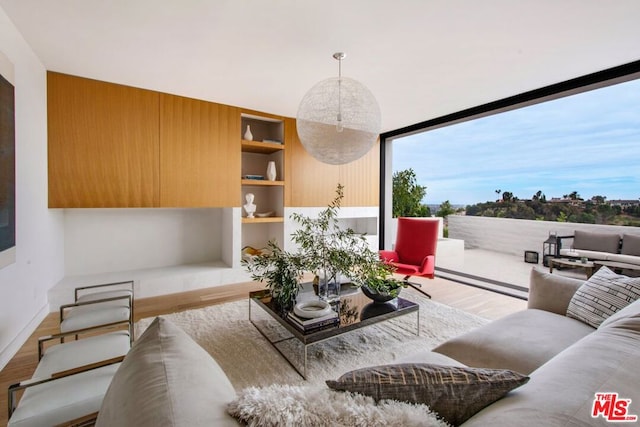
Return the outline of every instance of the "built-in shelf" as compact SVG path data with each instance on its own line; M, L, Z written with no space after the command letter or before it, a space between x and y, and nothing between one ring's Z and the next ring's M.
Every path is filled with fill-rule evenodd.
M241 181L242 185L247 186L284 186L284 181L278 181L258 180L246 179L242 179Z
M282 217L275 217L253 218L249 218L243 217L242 219L242 223L280 223L284 222L284 218Z
M269 213L274 216L264 217L246 218L246 212L242 210L241 246L265 247L269 241L284 242L284 200L287 177L285 175L285 118L269 115L265 116L242 112L241 117L241 127L239 131L241 155L241 207L245 205L247 194L251 193L258 213ZM276 173L274 181L243 178L251 175L265 177L269 176L268 167L270 163L274 164ZM244 136L249 126L252 134L252 140L247 140Z
M285 146L282 144L269 142L253 141L242 140L241 146L243 152L247 152L263 154L271 154L285 149Z

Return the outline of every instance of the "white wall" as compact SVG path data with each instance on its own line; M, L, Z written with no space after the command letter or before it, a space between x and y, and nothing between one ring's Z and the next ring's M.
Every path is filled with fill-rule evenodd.
M372 250L378 251L378 216L379 210L377 206L371 207L343 207L339 209L338 215L340 226L344 228L350 228L359 233L366 234L366 240ZM290 237L296 230L300 228L298 224L290 218L293 213L297 213L314 218L327 207L287 207L285 210L284 235L284 249L288 251L297 251L296 245L291 241Z
M47 129L46 70L9 19L0 7L0 50L13 65L15 80L16 169L16 262L0 270L0 368L4 367L48 312L47 291L64 275L63 234L63 218L61 212L49 211L47 207Z
M65 276L90 275L104 273L153 268L217 261L222 260L223 222L222 209L162 209L158 208L142 209L68 209L64 210L65 258Z

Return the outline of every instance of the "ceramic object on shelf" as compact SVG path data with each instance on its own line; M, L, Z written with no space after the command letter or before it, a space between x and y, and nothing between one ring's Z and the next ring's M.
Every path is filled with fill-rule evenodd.
M253 203L254 199L254 194L250 193L247 193L245 197L246 203L246 204L242 206L247 214L247 218L254 218L254 214L256 210L256 205Z
M273 161L269 161L267 166L266 175L267 179L270 181L275 181L276 179L276 171L275 162Z
M253 139L253 134L252 134L250 129L250 125L247 125L246 130L244 134L244 139L248 141L252 141Z
M257 213L254 215L259 218L263 218L270 217L274 215L274 211L267 211L269 212Z

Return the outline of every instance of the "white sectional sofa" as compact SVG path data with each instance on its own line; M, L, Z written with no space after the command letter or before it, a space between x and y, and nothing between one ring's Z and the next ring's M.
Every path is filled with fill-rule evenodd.
M637 368L640 360L640 299L609 317L596 328L566 315L571 300L584 281L550 274L534 268L532 272L528 309L508 316L444 343L428 354L414 355L412 362L515 370L529 375L529 381L478 412L461 425L468 426L603 426L611 424L602 416L592 417L592 408L596 393L615 392L623 399L631 399L628 415L640 415L640 372ZM98 416L97 426L171 426L238 425L226 412L226 405L237 397L226 376L214 360L182 331L167 321L161 319L156 321L134 345L115 376Z
M529 382L513 391L505 397L482 410L462 425L469 426L598 426L612 425L603 416L592 417L593 403L597 393L616 392L622 398L631 399L630 414L640 416L640 372L637 368L640 360L640 299L609 317L596 328L566 315L570 300L584 281L546 273L534 268L531 275L528 309L507 316L438 346L433 350L470 366L513 369L530 375Z

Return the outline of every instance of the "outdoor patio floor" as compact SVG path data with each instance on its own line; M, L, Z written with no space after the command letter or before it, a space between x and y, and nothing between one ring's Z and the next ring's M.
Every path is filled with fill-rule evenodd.
M535 267L547 272L549 268L542 265L542 258L538 264L525 263L523 257L481 249L464 249L464 260L458 260L455 266L439 266L436 262L436 276L455 281L523 298L527 297L528 288L531 269ZM563 269L564 270L554 269L554 273L586 280L586 275L583 270Z

